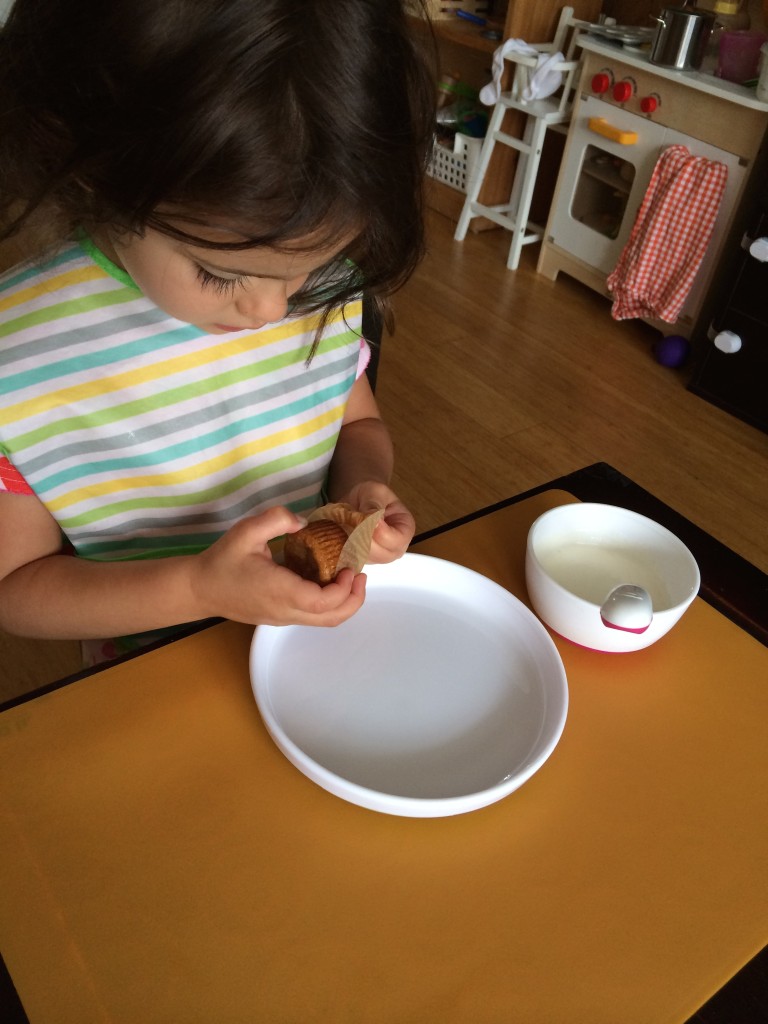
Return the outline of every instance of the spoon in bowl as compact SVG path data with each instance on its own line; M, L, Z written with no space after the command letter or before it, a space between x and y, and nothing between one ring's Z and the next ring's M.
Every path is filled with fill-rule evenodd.
M649 626L653 617L652 601L648 592L643 587L627 584L623 584L614 588L603 603L600 610L601 620L606 627L642 634Z

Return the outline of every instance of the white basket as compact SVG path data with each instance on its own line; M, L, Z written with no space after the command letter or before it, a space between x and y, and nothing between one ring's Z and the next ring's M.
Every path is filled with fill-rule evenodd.
M429 176L461 192L466 193L479 158L483 140L457 133L454 138L452 150L436 141L431 161L427 170Z

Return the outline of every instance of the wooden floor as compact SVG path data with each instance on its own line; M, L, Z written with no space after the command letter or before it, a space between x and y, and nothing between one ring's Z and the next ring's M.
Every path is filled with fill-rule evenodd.
M416 515L422 531L591 463L606 461L764 570L768 570L768 436L687 391L686 371L663 368L652 355L657 332L639 321L613 322L608 301L563 274L554 283L535 273L538 246L526 246L517 272L505 270L509 233L491 230L454 243L452 222L438 214L430 217L430 253L422 268L396 299L396 335L384 342L377 396L398 448L395 486Z
M518 271L505 270L509 234L500 230L471 235L462 243L453 242L453 223L438 214L429 214L430 253L418 273L395 300L396 334L384 342L376 394L398 448L395 488L415 514L420 532L592 463L607 462L768 572L768 437L685 390L685 372L662 368L653 357L654 330L639 322L613 322L609 302L562 274L554 284L534 272L538 246L526 247ZM78 645L17 640L0 635L0 698L35 687L78 669Z

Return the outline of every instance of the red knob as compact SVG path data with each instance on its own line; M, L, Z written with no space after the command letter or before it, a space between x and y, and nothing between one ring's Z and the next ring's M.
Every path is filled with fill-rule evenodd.
M642 97L640 103L640 107L643 113L652 113L658 108L658 99L653 96Z
M622 103L627 101L632 95L633 90L630 82L626 81L620 81L614 85L613 92L613 96L616 101Z
M598 73L593 76L591 85L594 93L601 94L607 92L610 87L611 81L609 75L605 73Z

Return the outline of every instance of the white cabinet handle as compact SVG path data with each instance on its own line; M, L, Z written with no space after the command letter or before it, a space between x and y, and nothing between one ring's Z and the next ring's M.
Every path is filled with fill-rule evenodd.
M760 237L752 241L749 247L749 254L760 262L768 262L768 238L764 237Z
M717 333L714 339L714 343L717 348L724 353L731 354L738 352L742 346L742 340L738 335L731 331L725 330Z

